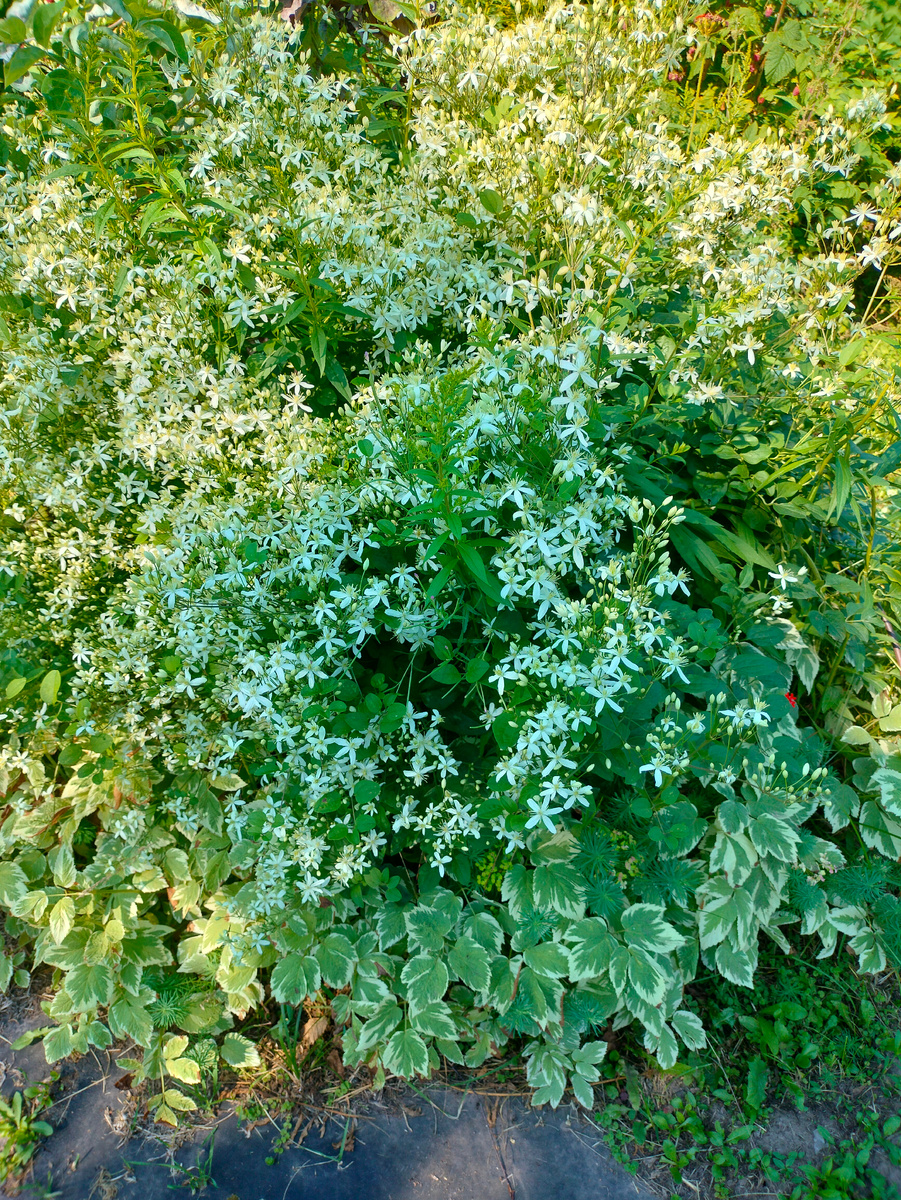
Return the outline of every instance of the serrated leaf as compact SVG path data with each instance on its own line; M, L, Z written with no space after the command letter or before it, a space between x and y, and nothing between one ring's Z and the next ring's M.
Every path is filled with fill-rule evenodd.
M28 892L28 880L25 874L18 865L8 861L0 862L0 901L5 907L10 908Z
M564 862L553 862L539 865L532 874L532 889L536 908L550 908L569 919L578 920L584 916L585 911L584 892L581 873L574 867Z
M665 1023L657 1041L656 1056L660 1067L664 1070L671 1070L675 1065L678 1059L678 1046L672 1031Z
M572 1089L575 1097L579 1104L589 1111L593 1108L595 1099L593 1089L590 1083L576 1072L571 1075L570 1080Z
M382 1064L386 1071L403 1078L411 1078L417 1075L427 1075L429 1071L429 1057L426 1045L421 1036L413 1030L408 1029L395 1032L389 1040L381 1057Z
M42 1043L47 1064L51 1064L70 1055L74 1050L72 1030L70 1026L63 1024L53 1029L44 1036Z
M338 988L345 986L351 979L356 958L354 948L347 938L340 934L331 933L312 951L319 964L322 979L328 986Z
M77 872L71 847L64 842L48 852L47 860L55 882L59 887L68 888L72 886L76 880Z
M503 879L501 892L502 898L508 905L511 913L516 919L520 917L523 907L527 905L531 906L533 900L532 887L532 872L528 871L522 864L514 863L506 872Z
M624 934L629 946L643 950L651 954L669 954L684 944L685 938L670 924L664 920L664 910L661 906L644 903L633 905L623 911L621 921Z
M419 1032L430 1036L451 1039L456 1037L457 1031L448 1006L441 1002L436 1002L412 1012L410 1020L412 1027Z
M405 915L406 930L411 943L414 947L426 952L438 953L443 951L446 937L453 927L454 921L447 913L432 907L418 906Z
M75 907L73 898L69 896L62 896L50 911L48 922L51 936L56 943L61 943L71 930L74 920Z
M567 937L572 943L570 951L570 979L574 982L600 977L606 972L611 960L611 953L615 943L606 923L600 918L588 918L579 922L569 930Z
M176 1089L166 1089L163 1095L165 1103L172 1110L179 1112L186 1112L195 1111L197 1107L196 1102L191 1098L186 1096ZM160 1109L157 1116L157 1120L160 1120L159 1113Z
M407 997L412 1008L422 1008L431 1003L442 999L447 989L449 980L447 966L440 960L427 955L418 955L408 960L401 973L401 978L407 989Z
M495 918L487 913L483 912L468 915L464 920L464 934L490 952L495 953L499 952L503 945L504 936L501 927Z
M379 939L379 947L383 952L406 936L406 923L403 909L396 905L387 905L379 911L376 920L376 927Z
M706 1035L700 1018L695 1014L684 1009L680 1009L671 1016L670 1022L678 1036L689 1049L699 1049L704 1047L707 1043Z
M524 949L524 958L527 964L539 974L558 979L568 975L570 968L570 956L561 944L554 942L547 942Z
M200 1082L200 1065L192 1059L184 1057L177 1057L170 1059L166 1059L166 1069L169 1075L180 1082L188 1084L196 1084Z
M165 1060L178 1058L183 1055L188 1046L188 1038L183 1035L179 1034L169 1036L166 1040L163 1050L163 1056Z
M798 834L789 823L771 814L765 814L751 820L748 829L748 834L758 854L771 856L782 862L793 864L797 858Z
M464 936L457 941L448 957L448 964L450 968L465 985L477 992L487 991L490 981L489 958L488 951L469 936Z
M459 1045L455 1040L438 1038L434 1044L439 1053L449 1061L461 1066L466 1064L466 1060L464 1054L462 1053Z
M872 786L878 786L880 793L880 801L883 808L894 816L901 817L901 772L889 768L881 767L874 772L870 781Z
M357 1043L357 1049L362 1053L367 1053L379 1044L384 1042L400 1023L403 1017L403 1011L393 999L389 998L379 1004L362 1026Z
M549 1010L547 997L541 983L541 977L528 967L523 967L520 972L516 987L516 1000L518 1007L523 1013L543 1027L547 1024Z
M715 960L717 968L724 977L734 983L749 988L753 988L754 964L750 956L746 951L734 947L727 942L722 942L717 948L715 954Z
M90 964L84 963L75 967L67 973L65 981L66 990L71 998L74 1011L79 1012L88 1011L98 1006L109 1004L112 995L113 983L112 972L108 966L101 964Z
M764 64L767 80L772 84L778 83L792 73L795 68L795 57L786 44L782 41L778 32L767 35L765 41L766 53Z
M629 959L627 971L629 984L643 1001L652 1006L660 1004L666 992L667 981L660 969L646 954L639 950L634 949L629 952Z
M108 1017L111 1030L117 1038L129 1039L146 1048L150 1045L153 1032L152 1021L145 1005L129 998L123 998L114 1002L109 1008Z
M270 983L271 992L276 1001L299 1006L306 999L316 994L319 989L321 981L320 964L316 958L295 953L286 956L274 968Z
M223 1060L231 1066L238 1069L255 1067L260 1065L260 1055L255 1045L248 1038L233 1032L225 1034L220 1053Z

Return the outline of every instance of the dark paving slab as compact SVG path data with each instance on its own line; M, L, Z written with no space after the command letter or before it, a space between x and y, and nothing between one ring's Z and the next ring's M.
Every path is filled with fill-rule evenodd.
M230 1112L209 1127L199 1129L175 1152L155 1138L129 1137L127 1095L114 1086L121 1074L110 1055L98 1054L61 1067L67 1095L45 1115L56 1130L35 1158L32 1196L41 1196L44 1187L58 1200L164 1200L196 1195L206 1200L653 1200L603 1149L591 1125L572 1108L537 1113L517 1100L492 1099L450 1090L410 1091L399 1113L374 1103L351 1123L336 1121L309 1129L301 1144L276 1154L272 1150L280 1129L273 1123L246 1131ZM50 1075L39 1045L14 1053L8 1046L29 1023L4 1028L5 1043L0 1043L0 1071L4 1093ZM211 1183L198 1191L199 1173L195 1168L193 1189L184 1170L207 1163L212 1144Z

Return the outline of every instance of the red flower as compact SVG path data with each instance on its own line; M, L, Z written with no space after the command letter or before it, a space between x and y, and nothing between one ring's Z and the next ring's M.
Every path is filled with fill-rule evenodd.
M797 701L797 697L791 692L785 693L785 697L789 702L792 707L796 707Z

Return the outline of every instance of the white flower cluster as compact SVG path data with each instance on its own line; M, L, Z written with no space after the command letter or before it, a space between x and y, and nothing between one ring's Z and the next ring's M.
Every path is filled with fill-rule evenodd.
M684 685L692 648L668 632L660 601L688 588L664 551L670 514L627 494L608 395L652 373L663 399L715 405L741 386L742 370L764 366L775 389L802 386L826 401L838 384L818 363L829 341L846 330L861 228L894 247L894 182L886 185L887 204L833 230L828 253L797 262L777 233L798 184L850 169L854 123L880 116L873 101L821 126L815 147L714 138L688 152L661 116L658 90L678 37L666 14L650 6L562 5L504 30L468 13L412 35L400 49L413 97L410 156L394 164L370 136L363 82L313 77L294 33L258 15L243 17L231 45L171 74L173 95L199 88L212 106L190 135L184 217L199 235L175 244L147 230L142 261L96 181L56 172L76 151L60 134L50 144L31 118L7 116L3 134L18 150L2 167L0 273L4 293L29 299L1 323L0 460L5 488L0 570L24 582L33 626L23 631L21 592L0 596L0 627L10 648L72 645L79 737L111 731L130 753L181 774L255 771L262 785L249 801L235 791L225 825L251 876L240 902L252 916L276 913L292 887L310 901L339 889L381 855L387 828L422 845L439 871L478 837L495 835L511 845L592 801L581 779L580 732L618 713L637 676ZM326 327L373 349L368 383L328 420L312 416L305 399L321 372L352 396L320 336ZM485 597L483 658L466 665L438 646L474 587ZM464 678L483 723L447 731L422 695ZM662 726L650 735L640 770L658 788L686 765L677 738ZM415 342L389 374L382 352L440 316L446 336L470 335L466 350ZM267 358L268 340L299 319L310 334L304 371ZM138 861L153 824L122 813L108 830ZM690 323L663 337L645 316L675 297ZM478 812L499 790L521 806L522 826ZM729 710L727 736L755 730L766 718L755 705ZM508 748L492 761L479 740L516 717ZM171 795L168 814L190 834L196 819L189 797ZM492 320L509 315L523 332L507 339ZM888 265L890 252L871 238L871 261Z

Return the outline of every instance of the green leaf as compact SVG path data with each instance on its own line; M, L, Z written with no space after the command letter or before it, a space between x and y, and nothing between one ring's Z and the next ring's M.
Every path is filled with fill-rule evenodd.
M166 1070L170 1076L180 1082L188 1084L196 1084L200 1082L201 1075L200 1066L195 1060L184 1057L175 1057L165 1059Z
M750 821L748 834L759 855L769 855L783 862L792 864L796 861L799 838L795 830L786 822L771 814L764 814Z
M402 970L401 978L407 989L407 998L412 1008L422 1008L435 1001L442 999L447 989L449 980L447 967L441 960L427 955L418 955L409 959Z
M499 748L503 751L509 750L517 744L520 730L516 719L512 714L505 712L495 718L492 723L492 733Z
M478 682L487 674L490 669L490 664L485 658L476 658L469 661L466 668L465 674L465 678L468 683L474 684Z
M31 45L23 45L16 49L9 61L3 67L4 82L8 86L25 76L35 64L45 56L45 51L41 48Z
M351 401L352 395L346 375L341 365L333 355L329 354L326 360L324 375L327 380L344 399Z
M715 960L717 968L724 977L734 983L749 988L753 988L754 965L749 954L745 951L734 947L727 942L722 942L717 948L715 954Z
M539 907L549 907L566 918L578 920L584 916L585 907L581 873L574 867L562 862L554 862L539 865L533 873L532 886L535 905Z
M10 908L28 892L28 880L22 869L17 865L8 861L0 862L0 901L6 908Z
M458 1033L448 1005L437 1001L411 1013L411 1025L419 1032L426 1035L448 1039L454 1039Z
M299 1006L307 998L315 995L319 989L321 980L320 965L316 958L295 953L288 955L277 964L273 971L270 986L274 999L280 1003L287 1003Z
M441 568L431 582L425 594L427 599L432 599L436 598L453 574L451 568L445 566Z
M391 997L380 1003L362 1026L357 1043L358 1050L362 1053L368 1053L377 1045L383 1043L386 1039L397 1027L403 1017L403 1010Z
M430 678L434 679L439 683L449 686L453 686L460 682L463 677L458 669L451 662L443 662L431 672Z
M22 677L17 677L10 681L6 686L5 693L7 699L11 699L18 695L26 686L27 680Z
M757 1113L765 1103L768 1073L764 1060L757 1056L750 1063L745 1089L745 1099L752 1112Z
M479 191L479 199L485 209L493 215L498 215L504 210L504 200L498 192L491 188L485 188Z
M65 980L66 990L71 998L75 1012L85 1012L101 1005L108 1005L112 996L113 982L112 973L109 967L102 964L92 964L84 963L75 967L67 973Z
M153 1025L146 1006L139 1001L128 998L123 998L113 1002L108 1011L108 1017L111 1030L117 1038L130 1039L145 1048L149 1046L153 1035Z
M220 1051L222 1059L231 1066L237 1069L256 1067L260 1065L260 1055L255 1045L247 1038L237 1033L231 1032L226 1034Z
M574 982L601 977L606 972L610 963L612 950L616 944L605 921L600 918L588 918L579 922L568 931L567 937L572 943L570 954L570 979Z
M61 675L59 671L54 669L48 672L44 677L40 685L40 698L45 704L50 705L55 702L58 694L61 683Z
M766 52L764 65L767 81L772 84L778 83L794 71L796 63L795 57L778 32L767 34L764 43Z
M557 979L567 976L570 970L570 956L562 945L556 942L547 942L534 946L524 949L524 959L529 966L539 974Z
M449 934L454 924L454 919L445 912L428 906L418 906L404 916L406 929L411 942L414 947L426 952L438 953L443 951L446 936Z
M0 22L0 42L4 43L8 45L24 42L27 38L27 28L24 22L18 17L8 17Z
M664 910L661 906L649 904L633 904L622 913L621 920L625 938L631 948L639 948L651 954L667 954L684 945L685 938L670 924L663 919Z
M666 992L667 980L657 965L642 951L634 949L629 953L628 970L628 981L639 997L646 1003L653 1006L660 1004Z
M77 871L71 847L67 843L63 843L48 852L47 860L55 883L61 887L68 888L74 884L77 876Z
M429 1072L429 1057L426 1044L418 1033L409 1029L395 1032L388 1042L382 1055L382 1063L386 1071L404 1078L411 1078L416 1075L426 1076Z
M315 360L319 368L321 375L324 375L327 349L327 337L324 330L319 326L314 326L310 329L309 338L309 343Z
M453 947L448 957L448 964L452 972L468 987L477 992L484 992L489 988L490 975L488 950L472 937L472 920L469 924L469 936L461 937ZM499 949L493 936L491 950Z
M61 1024L43 1037L43 1047L47 1063L51 1064L70 1055L74 1049L72 1031L70 1026Z
M65 0L57 0L57 3L40 3L34 11L33 22L34 37L43 47L48 47L54 29L66 7Z
M62 896L50 911L48 920L50 935L57 944L62 942L71 930L74 920L75 907L73 898L69 896Z
M838 362L840 366L844 367L855 361L871 343L865 335L857 337L852 337L842 348L838 356Z
M463 926L465 935L490 952L497 953L502 949L504 937L502 929L496 919L487 912L469 914L464 920Z
M706 1035L700 1018L695 1014L684 1009L680 1009L672 1015L670 1022L677 1034L689 1049L699 1049L704 1047L707 1043Z

